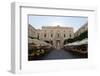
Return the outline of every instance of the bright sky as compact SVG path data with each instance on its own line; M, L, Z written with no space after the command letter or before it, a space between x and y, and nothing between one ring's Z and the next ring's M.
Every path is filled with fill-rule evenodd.
M37 29L41 29L42 26L57 26L58 25L66 27L73 27L74 28L74 32L80 28L83 24L87 22L88 18L87 17L83 17L75 16L77 17L73 16L38 16L30 15L29 18L29 24L30 24Z

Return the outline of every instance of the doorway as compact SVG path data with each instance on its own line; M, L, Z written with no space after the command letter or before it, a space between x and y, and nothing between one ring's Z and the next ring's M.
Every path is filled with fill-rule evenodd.
M60 49L60 40L56 40L56 48L59 49Z

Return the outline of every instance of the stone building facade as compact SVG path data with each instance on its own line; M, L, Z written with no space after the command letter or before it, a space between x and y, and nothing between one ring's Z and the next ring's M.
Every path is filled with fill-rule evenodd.
M38 35L40 40L47 41L51 43L55 48L59 48L63 47L63 43L65 39L72 38L74 34L73 33L73 28L69 27L60 27L59 25L57 26L43 26L41 30L37 30L37 35Z
M33 26L29 24L28 27L28 38L37 38L37 33L36 32L37 30L33 27L31 27Z
M88 30L88 22L86 22L86 23L81 26L83 27L81 27L74 33L74 37L78 36L82 33Z
M30 28L29 28L29 36L31 35L32 37L35 37L38 38L39 40L45 41L51 44L51 45L56 48L62 48L63 47L63 44L65 39L72 38L74 37L74 32L73 32L73 28L72 27L62 27L58 25L57 26L43 26L42 29L36 29L31 26L32 29L30 30ZM32 32L34 32L32 33ZM33 31L32 31L33 30ZM34 35L34 36L33 36Z

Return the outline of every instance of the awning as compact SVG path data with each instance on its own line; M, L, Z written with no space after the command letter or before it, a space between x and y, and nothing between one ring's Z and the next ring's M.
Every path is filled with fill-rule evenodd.
M33 43L37 45L38 46L51 46L51 45L43 41L36 39L34 39L28 38L28 43Z
M65 46L72 46L77 45L88 44L88 38L87 38L85 39L84 39L80 41L78 41L71 43L64 45Z
M84 44L88 44L88 38L84 39L79 42L80 45Z

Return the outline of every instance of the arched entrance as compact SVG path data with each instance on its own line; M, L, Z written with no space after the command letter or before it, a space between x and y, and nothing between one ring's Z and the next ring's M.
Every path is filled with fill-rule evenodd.
M56 48L59 49L60 49L61 45L60 47L61 44L61 41L60 40L56 40Z

